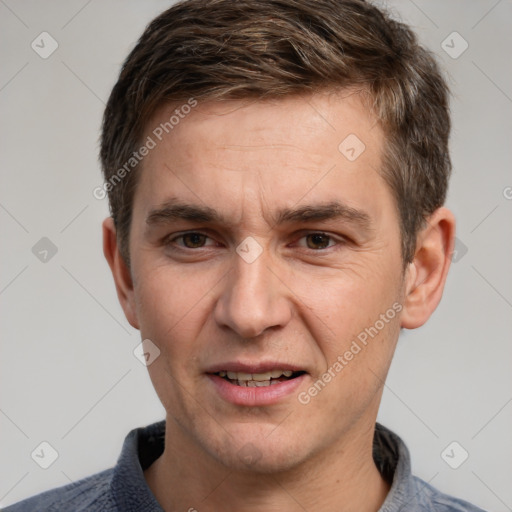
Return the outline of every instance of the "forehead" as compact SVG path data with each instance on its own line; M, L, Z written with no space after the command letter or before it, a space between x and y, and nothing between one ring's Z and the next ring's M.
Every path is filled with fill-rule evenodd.
M379 142L381 131L376 119L367 106L367 92L350 89L336 92L328 90L308 95L289 96L281 99L257 100L248 98L244 100L204 101L192 99L178 103L166 104L158 108L146 125L146 135L152 136L158 143L162 142L177 146L185 144L188 148L195 143L204 150L216 149L223 142L223 149L245 150L266 148L294 152L306 151L310 155L318 147L315 143L328 144L336 149L341 141L351 133L358 133L371 153ZM200 141L189 136L192 131L201 137ZM191 109L192 100L195 105Z
M390 194L380 174L383 135L381 127L366 107L363 96L353 90L335 93L321 93L269 101L214 101L199 102L192 108L184 108L185 103L162 106L147 124L144 140L153 139L154 147L144 159L136 197L145 211L165 202L170 195L217 208L242 207L247 211L250 205L281 208L290 207L308 196L308 200L327 202L341 199L350 206L354 203L365 203L372 210L371 194ZM378 214L377 202L373 200L374 214Z

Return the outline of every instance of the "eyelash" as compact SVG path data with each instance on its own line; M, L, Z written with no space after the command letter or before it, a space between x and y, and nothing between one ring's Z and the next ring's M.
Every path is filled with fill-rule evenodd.
M167 237L163 240L164 246L174 246L177 250L190 251L207 248L212 246L203 246L195 248L186 247L181 245L175 245L177 240L183 240L184 237L188 235L200 235L206 237L207 239L214 240L208 235L200 231L190 231ZM327 250L337 246L341 246L347 244L347 240L342 237L338 237L322 231L309 231L311 232L306 232L298 239L300 240L313 235L319 235L327 237L329 239L329 243L333 242L336 245L328 245L328 247L320 249L314 249L303 247L305 249L313 253L317 253L326 252Z

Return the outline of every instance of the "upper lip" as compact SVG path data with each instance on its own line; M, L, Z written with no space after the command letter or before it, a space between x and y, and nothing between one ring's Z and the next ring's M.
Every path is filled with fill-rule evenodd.
M211 374L220 372L221 371L242 372L250 374L266 373L275 370L287 370L295 372L302 371L306 371L304 368L297 365L281 362L267 361L269 362L248 362L233 361L229 362L226 362L213 365L206 370L206 372Z

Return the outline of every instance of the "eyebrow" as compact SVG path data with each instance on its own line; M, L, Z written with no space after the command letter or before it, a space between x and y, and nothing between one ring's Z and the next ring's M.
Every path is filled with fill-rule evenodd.
M175 199L171 199L159 207L150 211L146 219L146 223L150 225L175 221L180 220L202 223L211 223L228 224L221 214L212 208L206 206L183 203Z
M339 201L332 201L326 203L306 205L295 208L285 208L278 210L274 217L276 219L274 225L280 225L290 223L309 223L333 220L340 220L354 225L360 229L368 231L372 230L373 226L372 220L369 214L363 210L351 207ZM184 203L176 199L171 199L160 206L150 211L145 222L150 226L155 224L166 223L181 220L198 223L232 225L223 215L216 210L207 206L194 204Z
M276 224L291 223L295 222L300 223L316 222L334 220L341 220L351 224L357 225L360 229L368 230L372 230L372 221L370 215L365 211L351 207L339 201L333 201L328 203L315 205L307 205L292 209L283 209L278 212Z

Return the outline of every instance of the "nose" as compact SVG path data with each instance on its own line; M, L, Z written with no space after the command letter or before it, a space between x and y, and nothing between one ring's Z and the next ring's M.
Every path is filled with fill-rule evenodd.
M278 272L263 252L256 261L249 263L235 254L232 270L226 275L223 288L215 306L214 317L218 325L222 327L228 327L243 338L253 338L272 328L284 327L290 320L292 316L292 305L288 296L290 292L278 275Z

